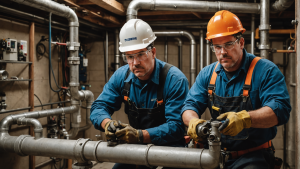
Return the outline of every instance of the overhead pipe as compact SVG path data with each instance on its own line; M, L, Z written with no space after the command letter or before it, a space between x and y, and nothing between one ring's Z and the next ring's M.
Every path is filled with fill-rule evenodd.
M204 56L204 34L203 30L200 30L200 51L199 49L200 57L199 59L200 63L199 66L200 64L200 72L204 67L204 58L203 60Z
M154 34L157 36L183 36L187 37L190 41L191 45L191 81L190 85L192 86L194 84L196 77L196 44L194 36L190 33L186 31L154 31Z
M300 4L299 0L297 0L295 4L295 8L296 22L297 22L296 27L296 40L295 44L296 50L296 85L296 109L296 123L295 127L296 143L295 141L296 149L295 160L296 164L295 168L300 168L300 132L299 134L300 128L300 113L299 115L300 109L300 43L299 38L300 40L300 28L299 24L300 18Z
M115 72L118 68L119 70L120 64L120 58L119 43L119 29L115 29Z
M295 34L295 29L271 29L270 31L269 29L269 34L293 34L291 33ZM259 32L259 28L256 28L255 33L255 39L260 39Z
M182 40L180 38L176 37L177 38L173 38L178 41L178 67L182 72Z
M260 10L260 5L257 3L247 3L225 2L219 2L197 1L181 1L177 0L171 1L164 1L142 0L134 0L136 1L131 1L127 9L127 21L131 19L136 19L138 14L138 10L141 9L151 10L170 11L181 11L200 12L198 11L205 12L216 12L220 10L228 10L234 13L254 13L259 14Z
M165 37L165 41L164 50L164 61L167 62L168 62L168 39L169 38Z
M284 11L285 10L291 6L295 1L296 0L278 0L274 2L271 7L271 11L276 12Z
M269 51L270 47L269 42L269 35L270 25L269 20L270 4L270 0L261 0L261 6L260 21L260 25L259 27L261 39L260 37L260 44L258 48L260 49L260 57L268 59L269 55Z
M211 57L211 53L210 44L209 40L206 40L206 66L207 66L211 63L210 59Z
M256 15L252 14L251 19L251 53L254 54L255 44L255 16Z

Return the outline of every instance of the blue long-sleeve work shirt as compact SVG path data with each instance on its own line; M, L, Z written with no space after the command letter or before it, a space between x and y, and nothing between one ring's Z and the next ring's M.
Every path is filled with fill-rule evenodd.
M251 102L254 110L267 106L272 109L278 118L278 125L286 124L289 118L291 109L288 91L286 87L285 78L276 65L272 62L266 59L260 59L257 63L253 72L251 85L251 89L249 93ZM255 56L249 53L248 54L244 48L243 53L243 63L230 80L229 81L221 64L218 65L216 69L217 77L215 85L215 92L218 96L227 97L239 96L242 94L246 76L250 65ZM214 69L217 62L212 64L203 68L197 77L195 82L189 92L186 100L182 109L182 113L186 110L194 110L200 117L206 109L208 105L208 87ZM277 130L275 126L268 129L260 129L263 130L268 130L263 138L256 138L259 140L251 140L258 144L257 146L264 143L264 142L272 139L276 136Z
M122 91L124 87L124 82L131 82L129 97L135 103L138 108L154 108L157 96L157 90L159 82L159 74L165 64L166 63L155 58L155 68L148 82L143 87L138 78L137 78L131 71L127 79L125 79L126 73L129 68L128 65L123 66L116 71L104 87L103 91L100 95L94 102L92 105L90 118L96 129L104 131L100 124L106 117L111 119L111 115L120 108L124 98ZM146 129L149 133L151 141L154 145L159 145L178 140L184 137L184 125L181 118L180 112L184 101L188 92L188 80L180 70L174 66L170 68L170 69L167 75L163 92L163 98L165 105L165 113L166 123L163 124L157 127Z

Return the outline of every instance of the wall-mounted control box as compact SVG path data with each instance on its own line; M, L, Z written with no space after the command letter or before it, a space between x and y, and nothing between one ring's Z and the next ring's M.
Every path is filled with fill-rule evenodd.
M6 40L6 49L7 50L3 51L3 60L11 60L16 61L18 60L17 49L17 40L8 38Z

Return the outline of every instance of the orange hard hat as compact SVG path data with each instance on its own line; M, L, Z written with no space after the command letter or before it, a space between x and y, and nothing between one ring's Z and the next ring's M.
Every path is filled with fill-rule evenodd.
M226 36L235 34L239 32L244 33L246 30L247 29L243 28L242 24L238 17L234 14L226 10L222 10L215 13L215 14L210 20L208 23L206 36L206 40L209 40L214 38Z

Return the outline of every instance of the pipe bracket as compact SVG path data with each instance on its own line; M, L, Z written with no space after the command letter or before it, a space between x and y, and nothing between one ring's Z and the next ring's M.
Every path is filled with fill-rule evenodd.
M148 154L150 147L154 145L155 144L148 144L146 149L145 152L145 156L146 166L150 168L151 168L153 167L149 164L148 159Z
M14 144L14 150L18 155L23 156L28 156L26 154L22 153L21 148L22 143L26 137L32 137L29 135L20 135L16 140Z
M79 22L69 22L69 26L72 27L79 27Z
M88 139L85 139L81 138L79 139L78 139L73 149L73 151L75 158L78 162L79 163L85 163L88 161L84 158L83 151L84 147L87 142L92 140Z
M267 43L267 45L260 44L259 46L258 44L258 48L261 50L268 49L270 49L270 47Z
M264 25L259 25L259 30L261 31L266 30L270 30L271 29L271 25L267 24L262 24Z
M72 65L79 65L80 63L80 58L78 57L68 57L69 64Z

